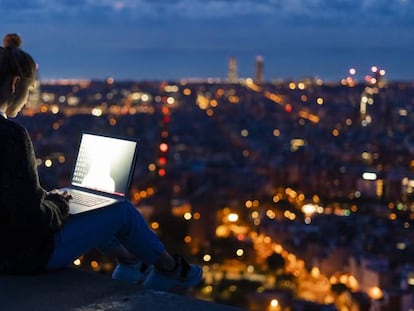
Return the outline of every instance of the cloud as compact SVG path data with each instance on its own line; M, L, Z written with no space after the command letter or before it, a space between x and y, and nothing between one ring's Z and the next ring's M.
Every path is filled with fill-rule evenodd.
M0 0L0 10L3 14L0 32L11 31L21 32L28 42L60 42L60 46L51 45L54 49L63 48L70 49L74 46L107 49L146 48L150 49L154 47L190 49L248 49L252 46L263 48L271 48L287 46L303 47L301 42L306 42L307 46L331 46L335 42L345 45L355 44L364 45L379 42L383 45L400 46L412 46L411 33L414 26L414 1L409 0L210 0L20 0Z
M294 59L303 59L304 66L313 65L309 58L321 55L338 55L347 60L352 51L382 54L391 58L390 48L396 56L414 50L412 35L414 24L414 0L134 0L0 0L0 10L3 14L0 26L0 33L17 32L23 36L24 45L37 56L45 71L54 66L63 72L65 66L81 70L89 61L102 71L116 60L131 59L130 63L136 63L139 54L149 58L155 53L161 59L168 59L168 53L198 57L207 51L224 59L228 53L235 54L249 62L257 54L263 54L269 63L271 58L289 58L295 53L305 55ZM79 60L84 62L80 67ZM152 66L158 66L156 61Z
M129 13L139 16L156 16L160 18L172 16L177 18L204 19L230 18L242 16L258 16L280 18L287 20L294 19L299 17L311 20L332 20L339 19L339 21L357 17L361 23L365 20L387 18L391 18L396 21L409 18L414 17L414 6L413 1L407 0L259 0L169 0L167 5L165 0L135 0L101 1L96 0L94 1L89 1L89 4L111 8L117 7L121 9L130 10Z
M145 17L154 18L207 19L230 18L248 16L258 16L280 18L286 20L298 18L304 18L309 21L318 20L332 20L345 21L355 17L355 22L362 22L369 20L391 19L395 22L413 20L414 14L414 2L409 0L259 0L168 0L49 0L1 0L0 5L1 12L11 12L18 17L28 13L39 16L57 14L72 16L77 14L80 19L85 12L87 16L98 14L107 15L122 14L131 18L141 18Z

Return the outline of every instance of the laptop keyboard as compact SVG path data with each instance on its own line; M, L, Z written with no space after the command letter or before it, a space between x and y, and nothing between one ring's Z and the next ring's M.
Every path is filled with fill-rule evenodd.
M82 192L75 191L71 191L71 195L72 197L71 202L81 205L90 207L91 206L97 205L103 203L111 201L112 200L104 197L93 195Z

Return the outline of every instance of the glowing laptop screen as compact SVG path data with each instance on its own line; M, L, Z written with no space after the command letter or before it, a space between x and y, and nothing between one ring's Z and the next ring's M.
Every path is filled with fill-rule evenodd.
M126 196L128 190L130 179L133 173L136 148L137 142L133 141L84 133L82 136L78 154L72 178L72 185L80 187L104 192L117 195Z

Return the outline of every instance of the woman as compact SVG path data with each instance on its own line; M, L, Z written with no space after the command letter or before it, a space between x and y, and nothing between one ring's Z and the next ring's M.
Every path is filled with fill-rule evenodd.
M112 207L81 214L68 216L68 202L71 198L69 193L55 190L47 192L40 186L32 142L25 128L8 118L14 118L26 103L30 89L35 81L36 64L30 55L21 49L21 38L16 34L7 34L3 40L4 47L0 47L0 237L0 273L23 274L35 273L64 267L89 250L95 248L117 257L118 264L111 277L134 283L143 283L146 288L163 291L171 291L177 288L189 288L201 282L202 272L200 266L188 264L182 257L170 255L153 231L149 229L143 217L130 202L118 203Z

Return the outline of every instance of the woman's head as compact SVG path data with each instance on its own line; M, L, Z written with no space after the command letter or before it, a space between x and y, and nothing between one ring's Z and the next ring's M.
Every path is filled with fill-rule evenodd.
M27 100L30 87L35 83L36 69L36 65L32 57L21 49L22 39L16 34L7 34L3 39L3 47L0 47L0 106L6 106L6 114L13 117L19 112Z

